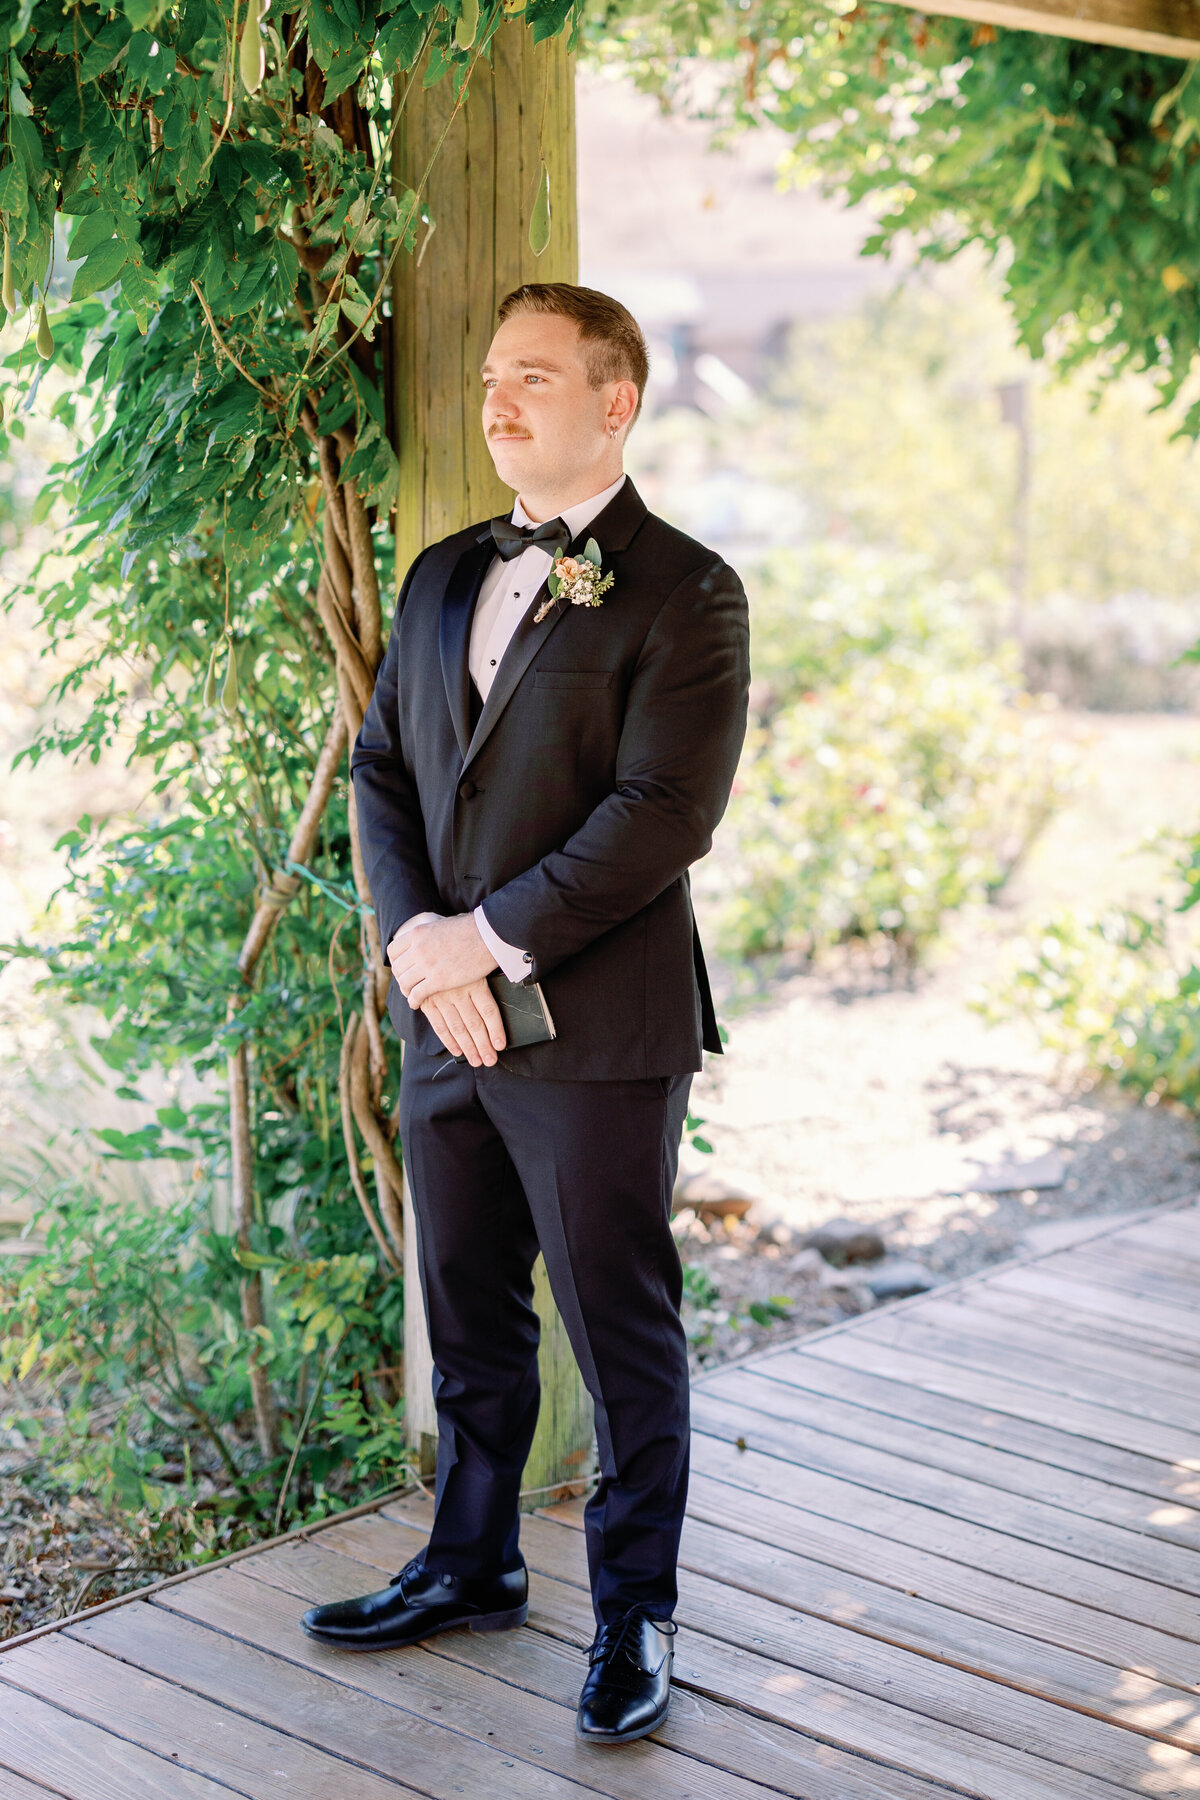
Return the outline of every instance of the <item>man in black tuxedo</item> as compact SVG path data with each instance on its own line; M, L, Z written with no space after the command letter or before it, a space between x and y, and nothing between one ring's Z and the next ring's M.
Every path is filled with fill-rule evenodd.
M748 682L748 614L741 581L719 556L650 513L622 469L622 443L639 410L648 366L643 336L627 309L594 289L537 283L507 296L483 371L483 428L500 477L520 495L511 515L457 532L419 555L402 585L385 660L351 760L368 883L395 977L389 1012L407 1047L401 1081L401 1134L416 1210L421 1278L433 1352L439 1431L435 1521L427 1548L380 1593L311 1610L304 1628L323 1641L361 1649L408 1643L458 1624L496 1630L525 1621L527 1578L518 1547L518 1493L540 1403L531 1270L539 1249L595 1408L601 1472L585 1518L597 1632L577 1720L582 1737L620 1743L654 1730L667 1713L678 1548L688 1472L688 1382L679 1261L668 1219L691 1075L720 1044L688 889L688 866L707 851L728 797L745 730ZM558 1033L553 1040L510 1050L487 976L495 969L541 989ZM591 538L613 583L597 606L552 600L546 581L556 551L580 552Z

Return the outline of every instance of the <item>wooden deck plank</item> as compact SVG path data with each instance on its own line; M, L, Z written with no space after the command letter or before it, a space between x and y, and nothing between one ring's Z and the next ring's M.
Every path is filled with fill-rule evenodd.
M1043 1502L1028 1494L1021 1495L866 1444L832 1436L789 1419L780 1420L707 1392L693 1396L693 1434L721 1439L780 1458L799 1471L817 1470L926 1507L929 1511L988 1526L1025 1542L1062 1552L1149 1583L1161 1583L1163 1605L1191 1595L1200 1598L1200 1551L1160 1540ZM1186 1598L1180 1610L1190 1610L1200 1630L1200 1606L1186 1607Z
M825 1620L1041 1696L1195 1749L1200 1747L1200 1700L1197 1695L1138 1674L1129 1667L1031 1638L1021 1627L1028 1607L1010 1606L1009 1623L999 1627L898 1586L888 1587L866 1575L835 1570L801 1553L797 1548L745 1535L739 1506L732 1505L720 1526L689 1517L682 1537L681 1566L700 1575L719 1570L723 1582ZM378 1520L352 1523L327 1535L327 1546L378 1565L408 1546L404 1538L381 1546ZM1076 1629L1087 1609L1073 1608L1071 1623ZM1013 1590L1027 1602L1027 1590ZM534 1527L526 1531L527 1547Z
M1176 1519L1171 1526L1157 1531L1150 1522L1159 1502L993 1445L965 1439L938 1428L772 1380L752 1369L733 1369L705 1385L704 1397L712 1396L734 1408L744 1408L751 1422L762 1416L782 1424L801 1424L819 1432L918 1462L928 1469L967 1477L1004 1492L1027 1498L1135 1533L1164 1539L1187 1554L1200 1556L1200 1514L1194 1514L1185 1526Z
M1171 1718L1191 1716L1172 1696L1180 1689L1193 1708L1200 1690L1197 1647L1173 1636L974 1568L969 1570L929 1550L878 1537L846 1520L825 1518L700 1476L685 1538L707 1525L780 1554L787 1553L936 1607L946 1614L962 1614L975 1628L992 1624L1030 1644L1027 1657L1010 1677L1020 1686L1040 1670L1039 1643L1067 1653L1067 1662L1055 1665L1064 1698L1086 1705L1098 1682L1148 1704L1152 1694L1174 1709ZM1005 1663L981 1670L1005 1679ZM985 1632L973 1640L981 1648L994 1642ZM956 1631L948 1629L944 1649L956 1642ZM1089 1660L1101 1666L1097 1675L1086 1668ZM883 1601L883 1613L859 1616L891 1618ZM1131 1715L1128 1722L1140 1727L1146 1720ZM1109 1706L1110 1716L1125 1716ZM1043 1690L1057 1698L1054 1687Z
M1061 1292L1051 1303L1042 1295L980 1282L978 1295L971 1296L985 1310L994 1311L1004 1306L1012 1317L1022 1316L1044 1324L1048 1313L1053 1313L1056 1329L1069 1335L1081 1345L1104 1345L1114 1350L1149 1355L1164 1367L1176 1367L1193 1375L1198 1361L1193 1343L1183 1344L1161 1333L1146 1334L1130 1321L1111 1317L1104 1312L1075 1306L1070 1302L1070 1282L1060 1282Z
M261 1800L294 1800L295 1793L336 1793L340 1800L399 1800L415 1792L394 1773L390 1778L354 1766L352 1744L336 1754L304 1742L287 1727L276 1731L261 1723L262 1689L258 1684L219 1706L168 1679L128 1666L67 1634L55 1634L30 1643L2 1666L5 1682L168 1761L176 1759L191 1769ZM142 1615L131 1609L121 1613L137 1630Z
M44 1782L65 1800L229 1800L230 1794L241 1794L244 1800L257 1800L256 1796L198 1773L179 1761L154 1755L126 1740L39 1699L6 1682L0 1683L0 1765L35 1782Z
M839 1748L890 1759L913 1774L977 1792L981 1775L1007 1800L1065 1795L1102 1800L1139 1788L1098 1774L1091 1765L1145 1762L1145 1743L1116 1728L1088 1720L1089 1734L1110 1733L1114 1743L1075 1743L1073 1715L985 1682L989 1713L980 1721L962 1699L920 1688L920 1713L896 1700L894 1673L884 1677L884 1695L871 1692L856 1653L866 1639L845 1646L844 1657L824 1657L840 1672L831 1678L810 1667L809 1637L815 1623L756 1601L749 1635L737 1630L738 1595L713 1581L712 1595L699 1591L696 1577L681 1581L676 1677L719 1701L752 1704L756 1713L826 1735L819 1721L835 1721ZM362 1592L363 1564L299 1545L247 1564L246 1578L301 1591L295 1602ZM591 1630L591 1605L585 1587L531 1570L531 1623L575 1642L586 1641ZM1013 1699L1038 1717L1038 1707L1054 1720L1055 1741L1046 1758L972 1729L978 1723L991 1733L997 1695ZM577 1534L544 1521L535 1522L569 1540L562 1550L582 1582L582 1544ZM941 1673L962 1685L971 1679L943 1666L922 1664L927 1686ZM962 1716L954 1731L945 1731L941 1710ZM191 1606L195 1583L168 1596L175 1605L183 1595ZM1085 1774L1063 1759L1077 1754L1090 1764ZM1200 1761L1172 1749L1186 1771ZM752 1684L742 1679L750 1663Z
M1154 1308L1163 1307L1188 1309L1192 1304L1198 1287L1190 1265L1177 1264L1173 1272L1152 1269L1129 1260L1122 1253L1119 1239L1106 1256L1102 1249L1082 1246L1074 1252L1068 1265L1064 1260L1064 1252L1049 1258L1039 1265L1050 1277L1065 1273L1072 1281L1081 1280L1131 1296L1136 1301L1148 1301Z
M1050 1313L1035 1300L981 1282L970 1290L970 1311L996 1328L1004 1325L1021 1327L1018 1341L1042 1345L1052 1363L1116 1376L1162 1391L1188 1405L1194 1402L1200 1407L1200 1366L1168 1358L1153 1350L1142 1351L1127 1342L1117 1345L1106 1339L1080 1335L1076 1321L1087 1317L1076 1313L1069 1322L1061 1311ZM967 1296L947 1295L942 1303L953 1305ZM1180 1422L1188 1424L1197 1416L1194 1407ZM1200 1294L1200 1267L1196 1290Z
M1189 1211L1173 1211L1157 1216L1146 1217L1119 1234L1123 1243L1148 1246L1200 1267L1200 1230L1196 1227L1200 1209Z
M1135 1510L1149 1508L1149 1529L1180 1542L1193 1542L1200 1527L1200 1474L1150 1458L939 1391L919 1360L904 1359L899 1368L893 1351L863 1339L853 1365L796 1349L775 1352L761 1361L746 1365L762 1378L925 1425L968 1441L1027 1457L1044 1467L1085 1475L1109 1489L1111 1506L1128 1505Z
M702 1436L694 1441L692 1467L697 1475L711 1477L735 1489L745 1489L827 1517L848 1519L880 1534L947 1556L962 1566L964 1584L975 1567L1003 1576L1017 1583L1084 1604L1195 1643L1200 1641L1200 1611L1190 1597L1034 1542L846 1480L796 1466L751 1449L741 1452L724 1439Z
M126 1610L109 1615L86 1628L88 1641L142 1668L150 1668L228 1705L243 1705L252 1694L255 1711L326 1746L339 1742L360 1761L376 1769L408 1765L408 1715L438 1715L433 1723L536 1770L544 1769L619 1800L640 1800L646 1789L648 1745L629 1759L598 1760L594 1747L580 1744L571 1729L583 1661L558 1645L544 1644L576 1678L569 1710L484 1672L449 1670L424 1647L355 1658L304 1639L296 1621L306 1601L283 1590L248 1586L240 1576L222 1584L204 1623L161 1606L147 1607L150 1618L131 1628ZM655 1759L653 1789L668 1800L765 1800L770 1790L663 1750Z
M572 1720L585 1665L577 1649L534 1629L494 1636L448 1633L422 1647L366 1657L348 1656L305 1640L296 1627L299 1613L331 1578L326 1567L306 1586L293 1567L291 1586L244 1586L247 1576L187 1598L194 1611L179 1623L218 1638L217 1643L250 1656L288 1657L326 1682L348 1690L355 1704L338 1702L353 1718L362 1718L367 1699L376 1708L438 1707L439 1721L529 1756L536 1745L539 1764L577 1775L598 1791L632 1800L663 1796L665 1800L764 1800L773 1793L801 1793L815 1800L944 1800L946 1789L864 1761L760 1720L750 1724L728 1706L681 1693L664 1730L616 1759L576 1741ZM211 1669L206 1655L201 1667L203 1681L224 1682L244 1666L235 1655L231 1671L218 1660ZM586 1627L589 1616L586 1598L576 1593L566 1629ZM357 1572L344 1578L348 1591L363 1582L362 1566L350 1564ZM388 1725L388 1743L396 1743L396 1724Z
M586 1784L543 1768L526 1747L519 1761L514 1752L497 1748L484 1727L481 1739L457 1730L424 1712L443 1714L445 1702L418 1698L409 1707L395 1658L426 1654L418 1650L357 1656L310 1644L299 1628L299 1615L317 1594L301 1602L292 1589L282 1620L264 1597L270 1584L249 1574L263 1559L255 1558L237 1568L213 1572L159 1594L151 1605L188 1618L275 1657L279 1671L293 1663L378 1697L371 1670L380 1670L387 1687L392 1714L388 1725L377 1724L373 1737L384 1756L403 1739L405 1779L433 1800L448 1800L455 1794L487 1793L489 1800L560 1800L579 1794ZM298 1555L307 1553L323 1567L342 1564L347 1560L302 1544L293 1547ZM279 1700L286 1707L288 1687L285 1682ZM343 1595L364 1591L343 1586Z
M807 1355L881 1373L1035 1423L1159 1462L1163 1473L1196 1459L1196 1437L1152 1422L1143 1425L1129 1415L1070 1396L1039 1389L1009 1379L1005 1374L978 1369L923 1348L918 1351L907 1349L889 1327L868 1336L834 1335L804 1348Z
M754 1636L765 1652L826 1678L833 1676L880 1698L879 1672L886 1669L886 1697L913 1710L962 1707L963 1717L978 1717L973 1708L980 1691L975 1673L951 1666L922 1669L920 1659L892 1640L855 1645L845 1622L814 1613L797 1648L793 1623L779 1603L790 1604L778 1585L757 1588ZM1053 1712L1040 1694L1028 1691L990 1697L989 1728L998 1725L1002 1714L1015 1736L1002 1735L1001 1741L1017 1745L1040 1740L1027 1734L1039 1723L1053 1721L1054 1751L1042 1753L1081 1767L1072 1758L1092 1756L1098 1737L1105 1737L1114 1760L1103 1766L1087 1763L1092 1772L1114 1781L1127 1779L1126 1758L1140 1770L1144 1760L1144 1745L1130 1750L1127 1731ZM741 1596L728 1593L731 1582L714 1580L711 1571L720 1565L701 1557L699 1567L685 1559L678 1617L721 1639L729 1636L721 1615L745 1610ZM580 1534L545 1519L527 1519L522 1537L523 1550L532 1571L586 1589ZM348 1527L339 1540L357 1547L370 1566L381 1567L423 1538L420 1528L404 1528L391 1543L381 1544L380 1522L371 1521L368 1531ZM1159 1700L1178 1720L1200 1713L1195 1698L1176 1692ZM844 1663L855 1669L854 1678L839 1673ZM1200 1782L1200 1758L1193 1767Z
M1144 1347L1153 1347L1193 1366L1200 1347L1200 1313L1184 1306L1153 1302L1083 1279L1069 1272L1066 1261L1059 1261L1054 1274L1034 1263L999 1270L991 1279L1000 1289L1030 1295L1051 1306L1061 1304L1098 1317L1107 1333L1125 1337Z
M1139 1241L1130 1235L1120 1237L1114 1245L1112 1253L1122 1268L1156 1274L1177 1284L1191 1284L1193 1288L1200 1282L1200 1255L1194 1248L1191 1257L1178 1250ZM1088 1247L1098 1253L1104 1249L1103 1244Z
M490 1800L773 1800L1116 1800L1136 1794L1200 1800L1200 1206L1154 1216L853 1321L704 1378L695 1385L692 1487L681 1549L677 1692L663 1732L612 1757L575 1740L572 1717L593 1627L579 1506L527 1518L522 1541L532 1574L530 1627L491 1638L458 1631L401 1652L354 1657L308 1641L297 1627L304 1606L376 1587L424 1541L432 1509L419 1495L300 1535L0 1649L0 1800L292 1800L382 1800L383 1794Z
M1064 1352L1064 1333L1041 1328L1026 1319L1001 1314L961 1297L932 1302L910 1321L899 1315L887 1323L902 1329L897 1336L877 1331L866 1335L920 1346L916 1339L936 1336L953 1348L953 1360L1002 1374L1008 1379L1131 1415L1136 1420L1152 1420L1189 1434L1200 1411L1200 1364L1195 1369L1146 1354L1107 1348L1107 1355L1089 1358ZM1153 1379L1146 1379L1146 1370L1154 1370Z
M0 1764L0 1797L4 1800L47 1800L53 1796L61 1796L62 1789L55 1789L40 1783L36 1786L12 1770Z

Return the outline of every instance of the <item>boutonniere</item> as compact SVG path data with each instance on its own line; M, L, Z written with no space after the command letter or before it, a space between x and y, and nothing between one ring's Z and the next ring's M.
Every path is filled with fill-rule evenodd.
M580 557L566 556L561 549L556 551L552 567L547 579L549 594L534 616L534 624L540 623L561 598L574 605L597 607L602 604L602 597L614 584L613 573L602 574L600 549L594 538L588 538Z

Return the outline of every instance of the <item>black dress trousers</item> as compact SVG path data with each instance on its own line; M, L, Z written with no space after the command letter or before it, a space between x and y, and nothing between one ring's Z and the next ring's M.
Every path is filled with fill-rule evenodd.
M432 1347L439 1428L435 1520L425 1566L456 1575L508 1569L518 1564L518 1495L538 1413L538 1321L532 1306L532 1267L541 1249L554 1295L595 1407L600 1475L585 1514L593 1603L601 1625L640 1603L655 1617L670 1618L676 1599L676 1562L687 1489L689 1421L686 1339L680 1320L681 1266L670 1228L670 1209L691 1074L614 1081L554 1081L525 1077L502 1066L475 1068L408 1048L401 1079L401 1130L416 1212L420 1276Z

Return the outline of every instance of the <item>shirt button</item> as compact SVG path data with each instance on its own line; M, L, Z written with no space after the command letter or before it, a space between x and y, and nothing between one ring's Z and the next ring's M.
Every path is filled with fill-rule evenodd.
M522 954L524 963L532 963L533 959L532 953L526 952Z
M490 659L490 666L495 667L496 665L496 659L492 658L494 659Z

